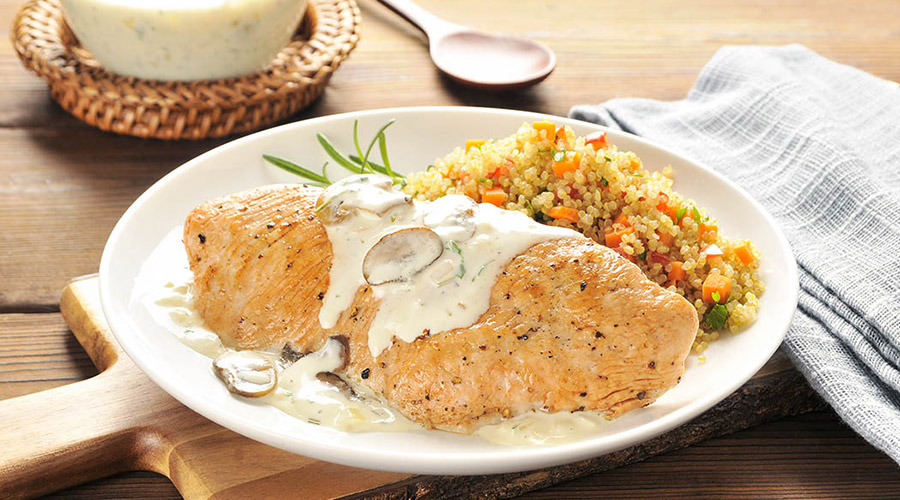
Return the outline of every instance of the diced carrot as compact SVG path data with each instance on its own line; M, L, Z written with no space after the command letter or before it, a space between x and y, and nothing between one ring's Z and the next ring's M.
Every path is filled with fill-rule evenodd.
M756 259L750 247L750 242L746 242L741 245L735 248L735 253L740 260L744 265L749 265L753 263Z
M482 197L482 202L492 204L496 206L500 206L506 199L507 195L504 190L500 187L494 187L492 188L486 189Z
M623 212L621 212L614 220L614 224L620 224L625 227L632 227L632 226L629 221L627 215Z
M551 122L547 121L539 121L537 122L533 122L532 125L533 129L539 132L544 130L546 139L550 139L554 137L556 130L556 125Z
M465 151L467 152L472 148L479 148L483 145L485 144L486 140L482 140L478 139L480 140L467 140L465 144Z
M658 197L658 202L656 207L658 211L665 213L668 207L668 203L669 199L667 195L663 192L659 192Z
M631 233L635 230L631 227L629 227L618 231L612 231L605 234L605 240L606 246L611 248L615 248L619 247L622 241L623 235Z
M709 233L713 233L713 234L717 233L718 229L717 225L708 224L700 223L699 226L699 238L702 240L705 234Z
M671 270L668 272L667 276L671 282L681 281L685 280L686 276L686 272L683 268L683 263L677 261L671 263Z
M585 136L585 145L591 145L595 151L602 149L605 149L608 145L608 139L606 131L598 131L589 134Z
M680 205L676 203L674 204L670 202L665 212L675 224L679 223L678 218L678 210L680 209Z
M664 213L669 216L671 220L677 224L678 222L678 209L680 208L680 204L671 202L668 196L661 191L658 196L657 210Z
M636 169L641 166L641 164L640 160L632 158L630 161L630 165L629 165L632 169Z
M727 302L732 287L731 279L720 274L710 274L703 283L702 288L702 297L704 302L711 303L723 303ZM713 298L713 293L718 293L718 301Z
M576 223L578 222L578 210L569 207L561 206L554 206L548 211L548 215L556 219L561 219Z
M711 257L721 257L724 253L721 248L717 245L713 243L703 248L700 252L701 256L706 255L707 259Z
M657 231L656 234L660 242L662 243L671 249L674 243L674 236L667 233L661 233Z
M568 140L565 128L563 125L556 130L555 137L557 142L559 143L561 142L568 149Z
M565 173L576 171L579 167L581 162L582 156L580 152L569 152L565 154L563 161L554 161L553 167L554 174L558 177L563 177Z

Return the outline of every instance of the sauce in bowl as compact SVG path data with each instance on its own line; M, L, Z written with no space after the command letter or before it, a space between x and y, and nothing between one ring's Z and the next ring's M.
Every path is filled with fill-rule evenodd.
M253 73L266 67L290 39L305 12L306 0L61 0L67 21L80 42L106 69L122 75L157 80L194 80L233 77Z

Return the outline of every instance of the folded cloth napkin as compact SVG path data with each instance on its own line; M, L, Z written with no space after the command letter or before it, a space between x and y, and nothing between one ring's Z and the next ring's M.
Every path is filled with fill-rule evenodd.
M711 168L743 187L775 217L792 245L800 270L800 296L798 309L783 346L810 383L859 434L900 463L900 213L900 92L896 84L824 58L800 45L780 47L725 47L712 57L685 101L663 102L644 99L615 99L600 105L583 105L572 108L571 117L613 127L656 141Z

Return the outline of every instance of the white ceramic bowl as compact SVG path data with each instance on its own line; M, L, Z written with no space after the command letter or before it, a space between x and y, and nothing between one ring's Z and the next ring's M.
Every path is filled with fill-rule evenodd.
M233 141L196 158L178 168L150 188L126 211L109 238L100 266L100 284L103 309L120 345L151 379L185 405L221 425L256 440L305 456L365 468L420 474L483 474L530 470L575 461L619 450L656 436L695 417L732 393L760 369L780 344L796 307L798 291L797 267L786 240L769 215L746 192L709 169L633 135L609 130L609 139L621 149L637 152L646 167L657 170L672 164L676 189L706 208L719 219L721 231L735 238L750 238L762 253L760 273L766 284L758 320L746 330L713 343L706 351L706 363L690 355L682 382L647 407L629 412L581 441L544 447L512 447L489 443L481 438L436 431L361 433L348 433L298 420L270 406L259 405L232 395L210 370L210 360L180 343L174 336L156 322L150 312L135 296L136 279L156 246L172 231L178 231L190 209L209 198L266 184L300 182L299 178L265 163L261 158L263 152L283 157L315 169L327 159L316 141L316 132L327 134L341 151L351 151L353 120L359 118L360 137L368 138L391 117L397 120L387 133L392 167L404 173L417 171L471 138L502 137L513 133L524 121L549 120L570 126L580 135L603 128L588 123L538 114L496 109L449 107L430 107L378 110L318 118L277 127ZM335 177L340 168L332 167L328 172Z
M67 21L81 44L108 70L118 74L146 79L183 81L232 77L254 73L266 67L291 38L306 9L306 0L62 0L63 10Z

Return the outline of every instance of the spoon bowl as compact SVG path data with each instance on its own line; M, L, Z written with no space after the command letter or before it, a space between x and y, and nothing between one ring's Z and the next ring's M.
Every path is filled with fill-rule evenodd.
M439 70L457 82L479 88L493 90L505 90L521 88L536 84L546 78L555 69L556 57L552 50L544 44L524 38L489 34L448 22L435 16L409 0L378 0L383 4L424 32L428 39L432 61Z
M555 55L546 45L528 39L493 35L471 30L463 30L450 33L430 42L431 58L438 69L451 78L461 83L478 87L505 90L525 87L536 84L546 78L554 69L556 60Z

